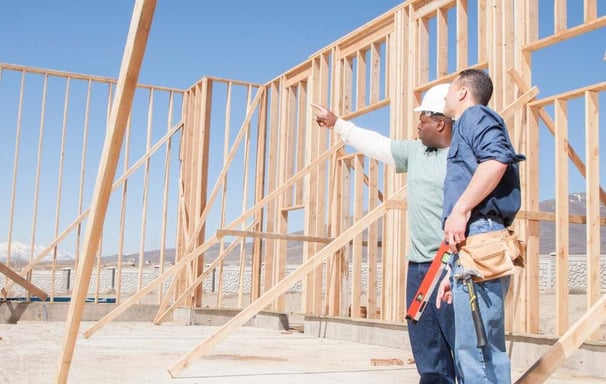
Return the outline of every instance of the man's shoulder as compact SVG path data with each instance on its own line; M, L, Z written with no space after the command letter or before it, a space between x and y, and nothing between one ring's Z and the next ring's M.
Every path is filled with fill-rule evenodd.
M397 148L408 151L408 152L418 150L424 147L420 140L416 139L406 139L402 140L392 140L392 149Z
M467 108L461 117L461 123L466 124L471 124L477 127L481 126L492 125L503 125L503 119L497 112L486 106L480 105L474 105L474 106Z
M403 140L401 141L405 146L410 155L420 154L424 153L427 149L427 148L422 142L420 139L411 139L407 140Z

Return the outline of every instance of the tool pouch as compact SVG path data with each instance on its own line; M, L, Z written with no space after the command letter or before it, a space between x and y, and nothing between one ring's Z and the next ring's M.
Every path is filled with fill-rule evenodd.
M517 234L507 229L490 232L469 236L461 245L459 251L459 259L464 269L473 269L482 275L482 278L474 277L473 280L477 282L486 281L513 274L514 272L514 266L524 267L524 259L525 247L523 242L519 241Z

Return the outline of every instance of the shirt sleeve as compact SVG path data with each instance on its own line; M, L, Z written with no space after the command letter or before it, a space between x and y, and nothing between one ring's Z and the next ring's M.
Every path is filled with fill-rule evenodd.
M496 160L504 164L512 164L524 160L525 156L517 154L513 148L503 121L495 120L488 116L483 116L477 124L477 130L471 139L478 164L490 160Z
M414 142L410 140L393 140L391 143L391 152L395 162L396 168L396 173L401 173L408 172L409 155L411 150L411 146Z
M351 122L340 119L338 119L334 127L335 131L339 134L344 142L365 155L389 165L396 165L392 154L391 145L392 140L376 132L358 127Z

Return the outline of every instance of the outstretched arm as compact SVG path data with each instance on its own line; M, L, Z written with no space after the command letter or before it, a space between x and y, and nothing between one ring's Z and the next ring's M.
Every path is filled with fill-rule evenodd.
M351 122L338 118L334 113L319 105L312 103L311 105L315 108L316 112L315 120L321 127L325 127L331 129L334 127L335 131L339 134L344 142L365 155L390 165L396 165L391 150L391 139L376 132L358 127Z

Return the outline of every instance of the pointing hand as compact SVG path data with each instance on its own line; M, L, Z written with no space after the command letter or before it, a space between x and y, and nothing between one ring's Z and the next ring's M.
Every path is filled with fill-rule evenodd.
M311 103L311 106L315 109L316 113L315 118L316 121L320 127L332 128L335 124L338 118L334 113L320 105L319 104Z

